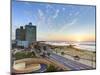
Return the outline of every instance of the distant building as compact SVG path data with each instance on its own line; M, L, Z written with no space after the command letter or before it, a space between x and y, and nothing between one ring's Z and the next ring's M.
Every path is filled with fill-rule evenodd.
M23 26L20 26L20 28L17 28L16 31L16 40L17 46L29 47L28 46L30 45L28 44L32 44L31 43L36 41L36 26L33 26L31 22L27 25L26 24L24 29Z

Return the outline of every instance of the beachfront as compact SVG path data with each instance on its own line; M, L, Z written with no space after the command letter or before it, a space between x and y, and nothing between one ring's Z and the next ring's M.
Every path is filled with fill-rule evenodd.
M79 62L86 65L90 66L94 68L96 67L96 58L95 60L96 56L96 52L94 51L90 51L88 50L75 48L73 45L65 46L59 46L55 45L57 46L52 46L54 47L54 51L53 52L59 55L69 59ZM75 60L75 59L76 59L77 60Z

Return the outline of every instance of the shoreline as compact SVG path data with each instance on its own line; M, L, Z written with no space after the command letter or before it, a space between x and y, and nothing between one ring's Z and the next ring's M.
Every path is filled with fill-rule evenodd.
M92 43L88 44L88 42L84 43L85 42L78 42L80 43L76 42L70 42L72 43L68 42L59 42L61 43L57 42L59 43L55 42L53 43L51 42L43 42L46 44L54 46L67 46L71 45L77 48L84 50L92 51L96 51L95 46L95 42L91 44Z
M85 49L83 49L75 48L74 45L62 46L56 46L52 45L53 48L54 46L54 51L53 52L66 58L77 61L78 62L80 62L87 65L91 66L92 63L94 65L92 65L95 69L96 65L96 51L89 51ZM76 57L78 57L76 59L79 58L79 60L75 60L75 56Z

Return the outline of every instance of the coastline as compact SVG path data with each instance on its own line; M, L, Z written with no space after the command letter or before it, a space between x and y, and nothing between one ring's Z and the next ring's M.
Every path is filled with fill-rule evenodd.
M53 48L53 52L64 57L78 62L82 63L86 65L93 66L91 67L96 68L96 51L90 51L85 49L81 49L74 47L75 45L61 46L56 46L52 45L51 47ZM78 57L79 60L75 60L75 56L76 58L77 59Z

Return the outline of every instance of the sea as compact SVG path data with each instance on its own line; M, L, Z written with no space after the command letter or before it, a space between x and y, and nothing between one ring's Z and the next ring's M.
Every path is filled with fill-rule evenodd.
M74 42L70 41L72 42L60 41L46 41L45 43L47 44L59 46L63 46L74 45L75 48L83 49L91 51L96 51L96 42L93 41L89 42L91 41L87 42L88 41L82 42Z

